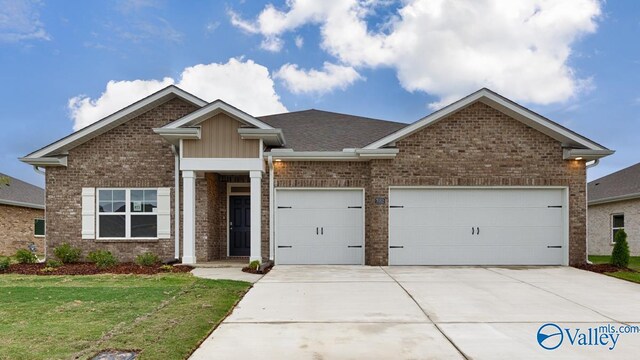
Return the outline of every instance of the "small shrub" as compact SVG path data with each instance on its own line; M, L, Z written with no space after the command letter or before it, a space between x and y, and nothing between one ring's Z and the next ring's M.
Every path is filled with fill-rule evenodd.
M63 265L64 264L60 261L53 259L51 259L46 262L46 267L55 268L57 268Z
M10 259L7 257L0 257L0 271L4 271L8 269L10 264Z
M78 248L72 246L68 243L64 243L54 249L54 255L64 264L76 263L80 261L81 255L81 250Z
M160 268L161 271L170 272L174 271L173 270L173 266L171 265L170 265L164 264L166 265L162 265Z
M249 268L253 270L258 270L260 266L260 262L259 260L255 260L251 262L250 261Z
M37 262L37 258L35 254L33 254L30 250L26 249L19 249L16 253L15 257L18 262L18 263L25 264L30 264L35 263Z
M43 273L48 273L53 272L57 269L54 267L47 266L43 268L40 271Z
M88 254L87 259L91 262L95 263L97 267L101 269L105 269L116 265L118 262L114 255L110 251L102 250L96 250Z
M135 260L135 263L141 266L153 266L160 263L161 262L160 258L156 255L150 252L146 252L137 256Z
M616 232L614 237L615 243L612 253L611 258L611 264L620 267L625 268L629 265L630 255L629 247L627 241L627 233L621 229Z

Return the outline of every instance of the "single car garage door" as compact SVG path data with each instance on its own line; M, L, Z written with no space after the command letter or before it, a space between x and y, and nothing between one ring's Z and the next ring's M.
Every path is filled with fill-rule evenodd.
M552 188L483 188L392 188L390 192L389 211L389 265L565 265L567 251L565 241L567 231L564 189Z
M364 254L364 229L363 190L290 189L276 189L276 234L276 264L363 264Z

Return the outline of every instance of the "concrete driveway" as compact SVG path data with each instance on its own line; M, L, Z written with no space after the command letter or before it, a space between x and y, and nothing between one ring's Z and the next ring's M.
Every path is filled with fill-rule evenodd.
M438 359L604 358L635 358L640 348L640 333L619 335L615 347L596 345L578 345L581 333L588 334L588 328L611 324L617 327L622 324L640 325L640 285L568 267L518 268L447 267L293 266L278 266L256 283L227 319L212 334L193 355L191 359ZM545 323L556 323L563 333L562 342L556 350L545 350L537 342L537 330ZM554 336L542 343L551 348L561 336ZM545 328L544 333L550 336L554 328ZM570 345L570 336L575 339L575 345Z

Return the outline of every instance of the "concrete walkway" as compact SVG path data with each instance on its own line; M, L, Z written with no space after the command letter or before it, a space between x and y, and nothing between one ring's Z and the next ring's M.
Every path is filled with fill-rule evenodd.
M242 272L242 268L248 264L245 262L240 262L220 261L218 262L214 262L201 264L197 264L195 269L190 272L195 276L208 279L223 280L231 280L244 281L254 283L261 279L263 275Z
M555 323L572 334L577 328L586 333L589 327L622 323L640 325L640 285L572 268L560 267L529 268L433 267L298 266L278 266L257 282L228 318L212 334L193 355L191 359L416 359L457 359L588 358L592 359L635 358L640 347L640 334L621 334L613 351L606 346L572 346L566 333L559 348L551 351L543 349L537 342L537 330L545 323Z

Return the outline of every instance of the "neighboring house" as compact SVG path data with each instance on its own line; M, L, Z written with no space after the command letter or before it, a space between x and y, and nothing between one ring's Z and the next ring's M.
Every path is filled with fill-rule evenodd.
M0 255L13 255L18 249L27 248L31 244L35 244L37 253L43 253L45 245L45 230L44 193L43 189L4 174L0 172Z
M614 235L617 230L624 229L627 234L627 239L631 254L636 256L640 255L640 162L638 164L631 166L588 183L588 252L592 255L611 255L614 244Z
M273 259L278 264L452 264L539 265L584 263L586 258L586 162L610 155L610 150L484 88L410 125L315 110L254 117L220 100L208 103L172 85L91 125L22 158L24 162L46 169L47 235L50 248L66 241L85 250L105 249L128 261L141 252L151 251L166 259L176 258L187 264L237 257L259 260Z

